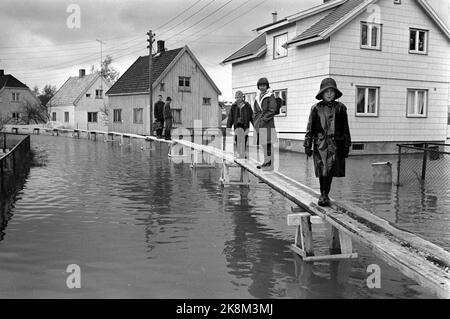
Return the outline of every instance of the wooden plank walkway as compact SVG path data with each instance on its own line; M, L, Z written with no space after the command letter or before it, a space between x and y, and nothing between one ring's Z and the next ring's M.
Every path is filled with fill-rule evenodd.
M167 141L151 136L144 136L112 132L77 130L87 133L107 134L133 138L142 139L175 145L180 144L191 149L208 153L227 163L235 163L249 172L291 201L312 215L317 216L355 241L369 249L386 262L439 297L450 299L450 253L442 248L411 233L400 229L392 225L387 221L347 201L332 201L331 207L321 207L316 204L319 194L310 188L276 171L263 171L256 168L256 162L252 160L237 159L232 154L210 146L197 144L184 140L177 140Z

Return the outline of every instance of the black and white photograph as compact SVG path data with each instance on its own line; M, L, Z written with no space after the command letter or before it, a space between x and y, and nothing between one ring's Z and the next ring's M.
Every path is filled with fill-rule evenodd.
M171 301L162 309L164 317L257 318L281 316L281 302L301 314L306 300L367 299L450 299L450 0L38 0L0 0L0 299L65 299L137 299Z

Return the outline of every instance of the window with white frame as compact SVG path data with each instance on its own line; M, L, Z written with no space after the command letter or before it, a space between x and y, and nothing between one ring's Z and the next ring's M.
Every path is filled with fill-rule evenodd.
M97 123L97 120L98 116L97 112L87 112L87 115L88 123Z
M427 109L428 91L423 89L407 89L407 117L427 117Z
M356 89L356 116L378 116L379 102L379 87L366 87L358 86Z
M52 121L56 121L56 112L52 112Z
M422 30L410 28L410 40L409 51L410 53L421 54L427 54L428 36L428 31L426 30Z
M361 25L361 48L367 49L371 49L380 50L381 48L381 40L382 26L383 25L374 23L362 22Z
M114 109L113 112L113 122L117 123L117 122L121 123L122 122L122 118L121 113L122 115L122 109Z
M287 48L284 47L288 40L288 33L285 33L274 37L273 40L274 44L273 58L275 59L287 56L288 53Z
M171 112L172 110L173 122L175 124L182 124L181 117L181 111L183 110L179 109L172 109Z
M253 109L255 98L256 100L256 93L254 92L250 93L244 93L244 100L250 104L252 108Z
M133 123L136 124L143 124L143 108L134 108L133 111Z
M280 114L275 115L278 116L282 116L286 117L287 115L287 89L284 89L280 90L274 90L273 92L276 99L280 98L281 99L281 103Z
M12 100L13 102L17 102L20 101L20 93L17 93L13 92L12 95Z
M69 112L64 112L64 122L69 122Z
M191 88L190 84L191 78L189 77L179 77L179 91L191 92Z
M12 118L16 119L20 119L21 117L21 113L17 112L12 112Z

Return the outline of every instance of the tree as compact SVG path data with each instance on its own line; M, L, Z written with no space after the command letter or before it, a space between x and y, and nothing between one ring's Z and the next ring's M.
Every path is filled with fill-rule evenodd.
M37 98L40 94L39 89L37 85L35 85L32 91L35 95Z
M26 122L26 124L31 124L29 123L34 122L37 124L42 123L46 123L49 119L49 114L47 106L39 103L34 104L28 101L24 101L23 103L22 101L22 120Z
M44 86L44 87L41 94L38 97L41 102L41 103L43 106L47 106L47 104L57 91L56 87L49 84L48 84Z
M111 56L107 55L102 63L102 70L101 74L108 82L113 83L119 78L120 74L112 65L113 60ZM98 68L97 70L94 65L91 65L91 73L98 72Z

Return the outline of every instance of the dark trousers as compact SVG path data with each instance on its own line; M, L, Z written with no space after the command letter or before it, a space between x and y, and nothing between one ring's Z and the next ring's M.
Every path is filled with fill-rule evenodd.
M166 119L165 124L165 134L164 138L167 140L171 140L171 135L172 123L172 119Z
M334 178L331 176L326 176L322 177L319 177L319 179L321 195L328 196L329 192L330 194L332 179Z

